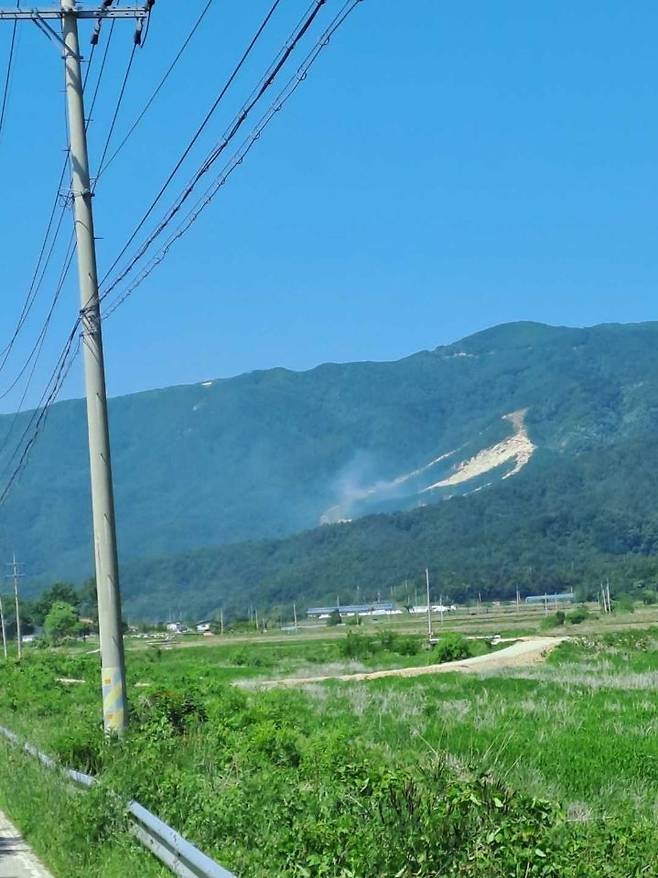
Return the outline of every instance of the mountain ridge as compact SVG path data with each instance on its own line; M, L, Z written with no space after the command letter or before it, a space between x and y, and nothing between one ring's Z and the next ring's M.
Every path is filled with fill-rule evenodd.
M327 363L300 372L279 368L115 397L109 401L121 560L155 558L263 538L283 538L319 525L326 510L340 504L346 494L363 494L368 485L392 481L436 461L436 503L458 492L471 493L505 477L504 465L454 484L454 470L510 439L505 416L524 409L528 442L539 451L571 457L658 432L658 324L604 324L583 329L522 322L495 326L453 343L388 362ZM77 399L53 405L44 433L35 447L29 465L0 515L0 545L6 553L15 548L36 582L62 577L79 580L92 571L85 404ZM409 491L383 497L359 496L348 518L419 507L430 498L408 483ZM0 415L0 441L13 417ZM17 436L30 414L17 416ZM7 464L7 453L0 455L0 472Z

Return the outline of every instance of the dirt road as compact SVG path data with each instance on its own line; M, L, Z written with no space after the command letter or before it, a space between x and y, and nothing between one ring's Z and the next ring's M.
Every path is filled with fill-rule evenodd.
M523 666L542 660L546 654L566 638L562 637L536 637L524 638L503 649L484 655L462 660L418 667L398 668L351 674L285 678L258 682L257 687L289 686L323 682L329 680L352 681L362 681L392 677L409 677L450 672L475 673L497 671L505 668Z

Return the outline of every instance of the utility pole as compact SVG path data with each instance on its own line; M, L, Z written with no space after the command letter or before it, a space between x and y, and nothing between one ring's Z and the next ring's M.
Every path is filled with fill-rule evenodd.
M97 41L102 19L136 19L135 43L140 44L143 27L155 0L148 0L140 7L111 8L113 0L103 0L96 9L80 9L75 0L61 0L60 8L0 10L0 20L31 21L50 39L63 49L70 141L71 191L77 247L81 302L80 319L84 354L95 561L101 648L104 726L107 733L123 734L127 722L125 673L113 494L104 365L92 205L92 193L86 136L78 24L78 19L93 20L96 24L93 39ZM60 22L62 30L61 36L50 22Z
M4 658L6 662L8 656L5 620L3 603L1 594L0 597L0 622L2 634L3 650Z
M432 628L431 610L430 597L430 588L429 571L427 567L425 570L426 586L427 608L428 634L428 638L431 640L433 635Z
M78 27L78 11L74 0L61 0L68 117L69 122L72 193L80 287L80 306L86 391L93 523L101 656L104 724L106 732L121 734L125 731L127 723L126 684L114 505L102 335L92 203L92 193L87 146Z
M19 580L23 575L19 570L19 565L14 551L12 558L10 565L11 571L8 576L13 582L15 604L16 622L17 656L19 660L22 658L22 639L20 615L20 609L18 585Z
M516 613L520 612L520 592L518 588L516 591Z
M220 634L224 636L224 612L222 607L220 610Z
M299 630L298 629L298 623L296 607L296 603L294 603L293 606L294 626L295 631Z

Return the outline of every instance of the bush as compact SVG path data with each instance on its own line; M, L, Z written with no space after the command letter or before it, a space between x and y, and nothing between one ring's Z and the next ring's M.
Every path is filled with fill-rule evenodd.
M567 624L575 625L580 624L588 619L590 615L587 609L583 607L579 607L566 614L566 620Z
M207 718L207 711L201 698L194 692L182 692L162 689L152 692L139 703L136 713L141 724L145 725L164 719L176 734L183 734L192 722L205 722Z
M633 613L635 609L633 597L627 593L621 593L615 597L614 604L614 609L621 612Z
M441 636L436 644L433 648L433 657L437 662L442 663L452 661L456 661L467 658L471 656L471 650L469 642L464 635L454 632L450 632Z
M401 656L412 656L419 653L422 645L422 639L413 635L402 635L389 631L382 632L380 636L357 634L348 630L347 636L338 643L338 651L341 658L358 659L364 659L383 652L392 653Z
M554 628L564 626L566 618L564 611L560 610L555 613L545 617L541 622L540 627L545 630L549 630Z

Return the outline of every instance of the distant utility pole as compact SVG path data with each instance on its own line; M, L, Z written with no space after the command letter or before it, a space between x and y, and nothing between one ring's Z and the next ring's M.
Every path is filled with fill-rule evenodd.
M20 609L18 583L24 574L19 571L19 563L17 562L15 552L12 557L12 562L8 565L11 569L7 577L12 579L13 583L15 603L17 648L17 654L19 661L22 656L22 640L20 616Z
M224 636L224 612L222 607L220 610L220 634Z
M8 657L5 620L3 603L1 594L0 597L0 622L2 634L3 650L5 662Z
M97 272L91 186L87 144L78 27L78 19L96 20L95 40L103 19L132 19L138 21L135 42L139 44L143 27L153 5L153 0L149 0L141 7L111 8L113 0L104 0L96 9L80 9L75 0L61 0L61 8L0 10L0 20L31 21L63 50L70 141L71 189L77 247L81 305L80 312L84 356L95 560L101 651L104 726L107 733L123 734L127 725L126 690L115 520L100 309ZM49 22L60 22L62 36Z
M296 603L294 603L293 606L294 627L295 631L299 630L298 629L298 623L296 607Z
M518 588L516 591L516 609L517 613L520 612L520 592Z
M432 639L433 634L432 629L431 608L430 599L430 586L429 571L427 567L425 570L426 586L427 608L428 634L428 638Z

